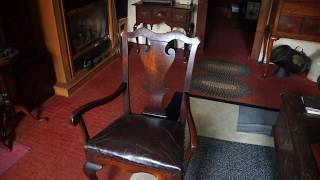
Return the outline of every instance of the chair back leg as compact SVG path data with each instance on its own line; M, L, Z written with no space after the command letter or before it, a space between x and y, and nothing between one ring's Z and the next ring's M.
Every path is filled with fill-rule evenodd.
M86 176L91 180L98 180L96 173L98 170L102 169L102 166L94 163L88 162L85 163L83 168Z

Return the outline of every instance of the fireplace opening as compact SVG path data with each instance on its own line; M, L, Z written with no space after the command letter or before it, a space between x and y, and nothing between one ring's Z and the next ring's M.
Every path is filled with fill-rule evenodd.
M76 70L86 70L91 68L106 56L106 53L111 46L108 23L108 0L64 0L64 4L65 14L67 29L69 36L70 46L72 57Z

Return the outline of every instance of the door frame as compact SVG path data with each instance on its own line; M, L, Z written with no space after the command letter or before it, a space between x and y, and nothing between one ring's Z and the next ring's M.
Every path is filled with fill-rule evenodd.
M255 36L251 52L250 59L258 61L259 56L263 41L263 37L265 33L265 29L268 22L269 15L272 5L272 0L262 0L256 29ZM206 25L208 6L208 0L198 0L197 22L196 29L196 35L200 40L201 42L199 46L199 52L203 52L205 48L205 41Z

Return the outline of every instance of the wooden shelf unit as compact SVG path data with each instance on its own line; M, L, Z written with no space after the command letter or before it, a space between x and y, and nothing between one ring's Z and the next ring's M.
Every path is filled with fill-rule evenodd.
M54 86L55 93L58 95L67 96L67 97L71 95L93 75L100 69L107 64L107 62L115 56L115 50L117 39L118 28L115 10L115 0L107 0L107 5L106 9L109 34L108 37L111 43L110 48L106 51L110 52L102 61L89 70L81 72L77 72L74 64L74 60L90 50L91 48L95 47L97 43L101 43L101 39L91 44L79 51L73 54L69 37L69 32L67 29L66 17L68 16L65 11L63 0L51 0L49 1L37 0L38 8L42 25L42 29L45 41L50 54L51 54L55 70L56 78L56 83ZM67 13L73 12L71 10Z

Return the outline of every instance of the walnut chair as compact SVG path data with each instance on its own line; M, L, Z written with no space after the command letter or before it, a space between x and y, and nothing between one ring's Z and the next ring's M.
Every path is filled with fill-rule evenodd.
M161 180L182 179L189 160L196 147L197 142L196 137L196 130L190 110L189 95L189 89L196 51L199 44L198 38L189 38L182 33L177 31L161 34L155 33L145 28L141 28L133 32L126 32L122 33L122 48L123 80L120 86L114 93L109 96L84 105L73 112L72 119L73 126L79 124L83 131L85 143L84 147L87 161L84 166L84 171L87 177L91 179L97 179L96 172L106 165L116 166L132 173L144 172L149 173ZM90 137L82 114L94 108L112 101L118 97L123 99L124 115L93 137ZM169 46L173 40L179 40L190 45L190 53L188 57L187 62L181 61L180 65L186 69L186 73L182 77L180 92L175 91L171 93L174 88L169 88L165 81L170 68L177 59L175 50ZM132 51L128 54L128 39L134 39L138 37L148 38L148 45L132 45L130 49L139 48L139 51ZM136 83L132 83L133 79L131 74L142 73L143 70L145 80ZM133 106L138 100L142 100L143 106L141 113L137 113L133 112ZM145 97L137 100L132 97L135 95L140 95L141 93L132 92L137 87L141 87ZM132 72L131 68L135 68L133 61L137 61L142 67L140 70ZM169 97L168 103L165 103L165 97ZM140 57L130 59L134 56ZM173 114L177 114L176 118Z

